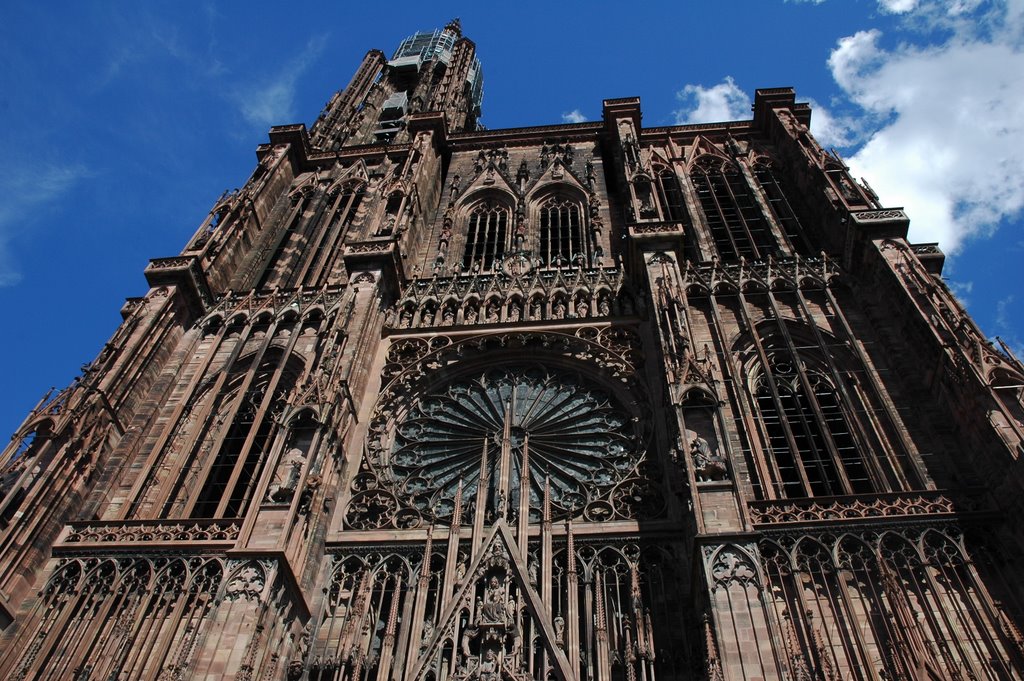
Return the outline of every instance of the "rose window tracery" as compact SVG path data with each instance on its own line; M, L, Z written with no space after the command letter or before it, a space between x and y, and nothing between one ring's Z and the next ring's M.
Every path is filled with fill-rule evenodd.
M574 373L537 366L510 366L461 377L420 397L397 425L381 472L398 499L403 499L425 516L450 521L461 483L464 521L472 517L478 497L486 500L488 517L513 519L520 505L521 489L527 489L531 521L539 520L545 485L549 483L552 516L585 513L593 509L604 519L612 514L611 505L620 486L635 497L643 457L638 422L612 395ZM478 494L482 467L486 494ZM523 474L524 459L528 475Z

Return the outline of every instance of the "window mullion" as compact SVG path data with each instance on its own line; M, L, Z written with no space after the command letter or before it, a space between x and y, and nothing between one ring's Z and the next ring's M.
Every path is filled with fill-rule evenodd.
M722 172L722 178L725 189L728 194L736 213L740 228L748 241L753 255L758 259L762 257L756 240L748 224L738 199L729 180L729 176L727 172ZM742 175L737 168L736 173Z
M705 175L709 194L714 204L717 213L722 225L723 232L727 238L733 251L733 255L738 258L742 255L738 244L732 232L732 228L723 209L719 196L719 191L718 184L712 180L712 176L710 172L705 172ZM721 171L717 171L717 175L721 182L725 182L724 175Z
M771 370L767 355L762 342L756 331L752 336L757 354L763 370L763 375L769 390L774 407L780 418L781 424L793 457L795 467L805 490L805 496L813 496L794 436L785 419L785 410L782 403L777 383ZM740 297L746 313L746 296L741 292ZM780 479L779 484L783 484Z

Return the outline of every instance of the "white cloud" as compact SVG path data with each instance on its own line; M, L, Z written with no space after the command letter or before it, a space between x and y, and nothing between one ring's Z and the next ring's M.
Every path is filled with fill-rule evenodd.
M1008 330L1012 329L1009 312L1009 307L1015 300L1015 295L1011 294L998 301L997 300L995 323L1000 329Z
M973 291L974 285L973 281L960 282L955 280L947 279L946 282L954 296L966 307L969 307L970 300L969 296Z
M878 0L879 8L886 12L893 13L904 13L913 9L917 4L918 0ZM786 2L803 3L818 4L822 4L827 0L786 0Z
M703 85L688 84L675 96L684 103L682 108L674 112L677 124L721 122L750 118L751 101L748 95L736 85L732 77L728 76L720 83L706 89Z
M34 169L25 164L13 163L0 169L0 243L0 286L15 285L21 278L15 259L10 251L10 243L13 237L25 231L33 222L32 213L56 202L80 180L89 176L89 172L83 165L69 165L65 166L51 165Z
M824 147L845 147L853 143L857 138L857 127L856 122L844 117L837 117L825 107L812 99L807 100L812 109L811 124L811 133Z
M234 90L233 98L245 120L252 124L264 126L286 124L294 122L294 100L297 81L316 61L326 45L326 36L318 36L309 40L301 53L287 64L274 76L260 83Z
M585 122L588 120L586 116L581 113L579 109L575 109L561 115L563 123L580 123Z
M996 302L995 326L1001 335L997 335L996 338L1003 341L1018 358L1024 358L1024 340L1019 337L1014 326L1015 319L1010 309L1017 298L1013 293Z
M863 146L847 161L855 175L867 177L885 205L906 207L912 219L910 239L916 241L939 241L947 252L955 253L967 236L991 232L1001 220L1016 217L1024 206L1024 139L1024 90L1019 73L1024 73L1024 54L1011 36L994 31L982 36L956 31L943 43L925 48L905 43L889 51L880 47L881 32L872 29L841 39L828 60L833 77L851 101L863 110L874 127Z
M890 13L899 14L905 13L913 10L917 4L917 0L879 0L879 7L885 11Z

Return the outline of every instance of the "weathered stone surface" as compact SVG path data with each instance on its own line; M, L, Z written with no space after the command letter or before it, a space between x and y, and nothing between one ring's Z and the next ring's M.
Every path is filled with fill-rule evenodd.
M1024 366L985 338L939 278L943 256L934 245L908 245L903 210L885 208L808 134L810 110L787 87L756 92L753 121L643 129L638 98L605 100L602 122L478 131L475 48L456 23L389 61L374 49L313 125L274 126L250 181L219 199L180 255L150 261L148 295L125 303L122 324L78 381L38 403L0 459L0 678L465 680L1019 678L1024 674L1019 585L1020 513Z

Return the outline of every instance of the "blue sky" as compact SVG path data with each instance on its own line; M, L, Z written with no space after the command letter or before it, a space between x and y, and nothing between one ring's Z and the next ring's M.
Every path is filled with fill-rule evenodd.
M826 145L835 146L890 206L906 206L914 242L939 241L948 254L945 276L987 333L1024 350L1024 217L1024 0L989 2L982 0L738 0L730 2L607 3L598 2L436 3L311 3L290 9L268 3L7 3L0 29L0 143L6 154L0 169L0 304L6 311L0 350L9 360L0 395L0 431L10 433L49 385L66 385L115 331L123 298L146 292L142 271L149 258L175 255L221 193L245 183L270 124L312 123L331 93L345 85L368 48L391 52L405 35L441 26L456 15L477 47L485 71L484 124L491 129L599 118L603 98L640 95L646 126L747 117L755 88L791 85L815 106L813 130Z

